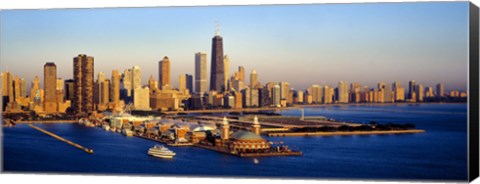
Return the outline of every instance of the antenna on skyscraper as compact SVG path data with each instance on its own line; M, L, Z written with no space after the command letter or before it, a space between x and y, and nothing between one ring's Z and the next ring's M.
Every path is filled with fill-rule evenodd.
M220 25L217 20L216 22L215 20L215 35L218 36L220 35Z

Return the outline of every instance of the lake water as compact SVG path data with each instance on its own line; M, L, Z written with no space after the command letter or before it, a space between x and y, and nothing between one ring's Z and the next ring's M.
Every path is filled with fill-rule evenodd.
M306 108L305 116L322 116L348 122L413 123L417 128L426 130L426 133L416 134L314 137L265 137L272 141L282 141L291 147L301 149L305 155L298 157L261 157L258 164L253 163L253 158L244 158L227 155L195 147L170 147L177 154L173 160L165 160L148 156L146 152L155 142L105 131L99 128L90 128L75 124L43 124L38 126L84 146L94 149L95 154L91 155L44 134L25 125L18 125L12 128L3 128L3 168L5 172L71 173L91 174L140 175L163 175L271 177L290 178L333 178L356 179L374 179L463 180L467 180L467 104L390 104L384 105L377 104L373 105L336 105ZM301 115L299 110L280 111L284 115Z

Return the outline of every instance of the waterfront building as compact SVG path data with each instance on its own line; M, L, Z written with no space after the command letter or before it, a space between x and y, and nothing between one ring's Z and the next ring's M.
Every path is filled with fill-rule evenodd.
M290 90L290 86L288 82L283 82L283 81L279 83L281 92L280 97L282 99L286 99L284 100L288 101L289 95L288 97Z
M160 61L159 62L159 77L158 81L159 85L159 89L164 90L169 89L171 88L170 73L170 62L168 57L167 56L163 56L165 57Z
M258 90L256 89L251 88L247 88L243 90L242 89L243 103L243 107L258 107L259 105L259 97Z
M328 104L333 103L334 93L334 88L329 86L324 86L323 91L323 103Z
M402 87L400 83L400 82L397 81L392 84L392 89L394 94L393 98L394 102L405 101L405 88Z
M424 99L424 88L422 84L418 84L416 88L416 94L417 92L416 98L417 96L417 102L422 102Z
M434 93L433 88L429 86L425 88L425 97L430 98L434 97L435 96Z
M323 99L323 94L322 87L318 85L315 84L313 85L309 88L308 89L308 93L312 95L312 103L323 103L322 97Z
M300 104L304 102L304 92L301 90L297 90L299 91L296 91L295 99L294 103L298 103Z
M44 65L44 111L47 113L56 113L57 111L56 91L57 85L57 68L55 64L56 63L48 62Z
M383 103L392 103L393 101L392 95L392 91L389 85L384 82L380 82L378 85L379 91L381 91L382 94L380 95L381 97L378 102Z
M224 61L224 77L223 75L224 81L224 87L225 91L226 91L230 90L229 79L229 75L230 61L228 55L225 55L223 59Z
M74 64L74 95L72 103L73 108L75 112L80 113L88 113L94 111L93 97L94 75L94 58L90 56L84 54L80 54L73 59Z
M465 98L469 96L468 95L466 91L461 91L463 92L459 92L461 93L459 94L461 98Z
M350 89L351 89L350 94L350 99L349 101L357 103L359 103L361 98L360 99L361 94L360 96L361 90L361 84L358 82L354 82L353 84L352 82Z
M269 90L268 91L267 87L261 87L263 88L259 88L259 106L262 107L267 107L271 105L271 100L270 96L271 94Z
M281 97L281 92L280 87L277 83L272 89L271 94L272 92L272 100L273 104L275 107L279 107L281 104L280 105Z
M445 91L443 83L438 83L436 86L436 93L437 97L444 97L445 95Z
M460 92L457 90L451 90L449 94L450 97L455 97L453 98L458 97L460 96Z
M313 99L312 95L307 93L308 94L304 95L304 99L305 97L304 101L308 104L312 104L313 103Z
M415 80L411 80L410 82L409 80L409 96L408 96L411 101L413 100L414 101L417 99L413 97L415 96L416 97L417 90L416 89L416 84Z
M136 110L141 110L146 111L151 110L150 107L150 91L148 87L138 87L134 89L133 96L133 108Z
M210 90L221 92L223 92L226 86L224 86L225 81L224 77L224 64L223 43L223 39L220 35L219 31L217 28L215 35L212 39L212 48L211 65L210 86Z
M256 69L253 69L250 75L250 88L256 88L258 83L258 75L256 71L254 70Z
M350 102L348 100L348 85L347 81L342 81L338 82L338 99L337 99L339 103L346 103Z
M207 71L206 57L207 57L205 53L204 53L199 52L195 54L195 92L203 95L207 90Z

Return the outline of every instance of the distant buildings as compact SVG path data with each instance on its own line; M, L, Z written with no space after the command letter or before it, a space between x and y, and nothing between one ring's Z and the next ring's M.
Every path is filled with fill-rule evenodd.
M342 81L338 82L338 99L337 99L339 103L346 103L350 102L348 100L348 83L345 81Z
M258 80L258 76L257 72L253 69L250 75L250 88L257 88Z

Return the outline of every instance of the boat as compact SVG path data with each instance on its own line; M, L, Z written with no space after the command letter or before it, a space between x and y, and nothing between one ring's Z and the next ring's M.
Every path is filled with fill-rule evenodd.
M154 156L155 157L164 158L168 158L170 159L177 154L165 147L160 145L156 145L154 146L148 150L148 155Z

